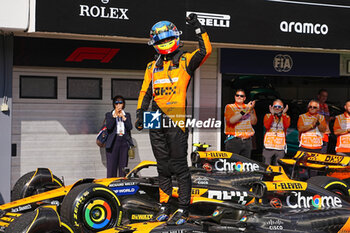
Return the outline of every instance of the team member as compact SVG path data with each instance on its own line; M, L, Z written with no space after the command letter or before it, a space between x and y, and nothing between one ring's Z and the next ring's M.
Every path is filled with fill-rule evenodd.
M186 20L191 25L195 27L195 32L197 36L200 48L191 53L186 53L179 49L180 45L180 33L174 24L168 21L162 21L155 24L151 30L149 45L153 45L158 54L156 60L149 63L146 70L142 87L138 100L136 128L140 131L143 127L143 114L147 109L152 99L152 111L159 111L163 113L163 117L176 123L176 127L154 129L150 129L150 138L153 152L157 162L157 167L159 178L160 210L153 220L162 221L168 220L167 224L182 224L186 222L188 215L188 208L190 203L191 193L191 179L187 161L188 135L188 131L182 123L186 120L186 95L188 84L195 71L208 57L211 53L212 48L207 33L198 20L196 14L191 14ZM175 174L178 182L179 190L179 209L168 219L170 213L168 201L172 193L172 174Z
M334 119L334 117L331 117L330 114L328 106L326 102L328 98L328 93L326 89L320 89L318 93L317 98L319 102L319 110L318 112L319 114L324 116L327 124L327 129L325 133L323 135L323 143L321 151L321 153L327 153L328 148L329 136L330 132L329 125L330 120Z
M249 158L251 157L252 143L252 137L255 132L252 126L257 123L257 119L256 114L254 109L255 101L251 101L247 104L243 103L246 99L245 90L240 89L235 92L235 103L226 105L225 110L225 133L227 137L225 141L225 149L230 152L239 154Z
M344 113L337 116L336 117L334 124L334 134L338 136L337 138L336 153L340 155L345 155L350 156L350 100L345 103L344 109L345 107L345 111Z
M109 135L106 142L106 150L107 172L107 178L113 177L117 177L117 170L119 170L119 176L124 178L125 174L123 168L127 167L128 161L128 150L131 145L133 145L130 131L132 130L132 126L130 113L124 112L125 104L125 99L121 96L114 96L112 105L113 103L114 111L105 113L105 122Z
M264 124L266 131L264 138L264 143L263 156L266 164L271 165L277 165L278 159L282 159L285 155L287 147L286 142L286 131L290 125L290 117L286 113L288 109L288 104L284 109L284 105L282 101L277 99L272 103L274 104L269 106L270 113L269 113L264 116ZM275 156L275 161L273 162L271 161L273 156Z
M325 119L323 115L318 114L319 107L319 103L315 100L311 100L308 105L308 112L299 116L297 126L299 133L299 143L300 141L299 148L300 150L305 151L321 153L321 150L323 143L322 139L323 137L322 133L326 132L327 126Z

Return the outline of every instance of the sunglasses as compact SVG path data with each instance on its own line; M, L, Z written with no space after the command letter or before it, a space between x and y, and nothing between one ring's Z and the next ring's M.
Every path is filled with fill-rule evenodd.
M244 98L246 96L244 95L239 95L237 94L234 96Z
M123 101L116 101L113 103L118 104L123 104Z
M284 108L283 107L279 105L274 105L273 108L280 109Z
M318 107L316 106L310 106L307 108L312 109L318 109Z

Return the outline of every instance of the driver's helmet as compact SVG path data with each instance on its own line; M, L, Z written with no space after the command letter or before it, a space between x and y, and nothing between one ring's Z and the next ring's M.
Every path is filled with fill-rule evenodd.
M174 24L168 21L160 21L155 24L151 29L150 34L150 40L148 44L153 46L158 53L164 55L169 54L175 51L179 48L180 42L180 36L182 32L178 30Z

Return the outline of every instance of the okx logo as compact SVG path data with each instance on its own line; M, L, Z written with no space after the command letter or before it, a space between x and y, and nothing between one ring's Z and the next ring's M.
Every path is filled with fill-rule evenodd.
M156 112L144 112L144 129L160 129L161 127L161 114L158 109Z

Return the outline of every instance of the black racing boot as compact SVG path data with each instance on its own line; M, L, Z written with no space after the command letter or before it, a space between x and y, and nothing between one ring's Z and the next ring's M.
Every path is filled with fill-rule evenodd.
M161 204L161 205L157 214L156 214L152 217L151 221L159 221L157 222L167 221L169 217L170 213L170 209L169 205L163 204Z
M189 211L186 209L177 209L169 219L168 218L167 225L181 225L187 222L189 214Z

